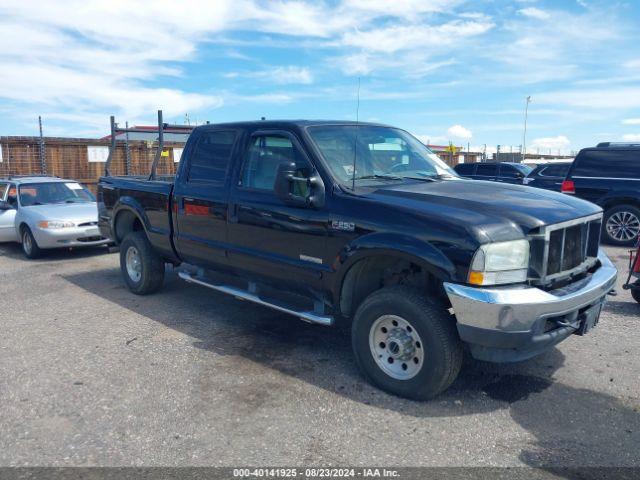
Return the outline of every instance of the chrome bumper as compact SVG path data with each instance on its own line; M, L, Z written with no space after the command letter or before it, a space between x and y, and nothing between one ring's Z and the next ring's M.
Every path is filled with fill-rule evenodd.
M469 343L475 343L490 347L527 350L528 344L536 343L541 347L547 343L551 346L565 338L577 329L580 313L590 306L605 302L607 293L614 288L618 272L601 248L598 254L600 267L588 277L557 290L546 291L530 286L479 288L445 282L444 287L452 305L461 339ZM546 334L545 321L551 318L560 318L560 324L575 324L575 328L565 326L562 335L558 332Z

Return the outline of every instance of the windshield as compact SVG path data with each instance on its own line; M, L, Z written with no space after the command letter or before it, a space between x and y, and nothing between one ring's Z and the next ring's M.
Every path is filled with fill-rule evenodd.
M533 168L526 165L520 164L513 164L513 166L526 176L533 171Z
M78 183L74 182L51 182L49 183L37 183L20 185L19 190L20 204L24 206L73 203L83 203L94 202L95 200L91 192Z
M401 180L405 178L426 179L447 176L457 177L456 173L419 141L404 131L389 127L365 125L330 125L326 126L309 127L308 131L312 139L320 151L327 165L338 179L346 185L350 186L354 176L356 182L374 179L396 179Z

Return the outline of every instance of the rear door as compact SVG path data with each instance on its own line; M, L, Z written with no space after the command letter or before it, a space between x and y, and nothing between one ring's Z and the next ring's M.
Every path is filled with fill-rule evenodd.
M274 185L278 166L285 162L295 162L298 178L308 178L316 170L297 138L290 131L264 130L251 135L243 152L241 168L237 173L232 189L229 220L229 260L233 267L295 290L320 290L322 272L330 270L324 259L328 224L328 215L326 207L318 209L307 206L294 206L286 204L274 193ZM301 189L300 195L305 196L304 188L308 188L306 182L297 182L294 188Z
M227 234L227 216L229 185L228 173L236 144L241 132L236 129L207 129L199 131L190 150L186 155L186 163L176 180L173 199L173 208L176 215L176 230L175 241L178 252L185 261L199 265L215 266L225 263Z
M14 208L7 210L0 210L0 242L6 242L17 241L18 239L15 226L16 206L17 202L14 201L13 197L9 198L9 191L15 192L15 186L10 184L9 182L0 182L0 200L9 202Z

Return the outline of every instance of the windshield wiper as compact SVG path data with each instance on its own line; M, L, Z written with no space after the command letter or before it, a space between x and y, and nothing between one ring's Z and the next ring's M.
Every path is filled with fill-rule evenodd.
M375 174L371 175L364 175L366 176L355 177L355 180L372 179L393 180L401 180L406 177L388 175Z

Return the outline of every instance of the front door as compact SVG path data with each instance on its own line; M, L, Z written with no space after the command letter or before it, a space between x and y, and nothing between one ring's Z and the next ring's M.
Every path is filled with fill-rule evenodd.
M0 242L7 242L18 241L15 225L16 208L17 202L14 200L15 196L9 197L10 189L14 194L15 188L11 189L9 183L0 183L0 200L9 202L13 207L12 209L4 210L0 209Z
M325 209L312 207L287 205L275 195L274 188L278 166L285 162L295 162L298 178L307 178L316 170L295 137L287 132L260 132L249 139L231 196L228 228L229 244L229 259L232 266L238 269L299 291L320 290L323 272L331 270L325 255L328 215ZM307 184L302 181L293 186L301 196L306 195Z

